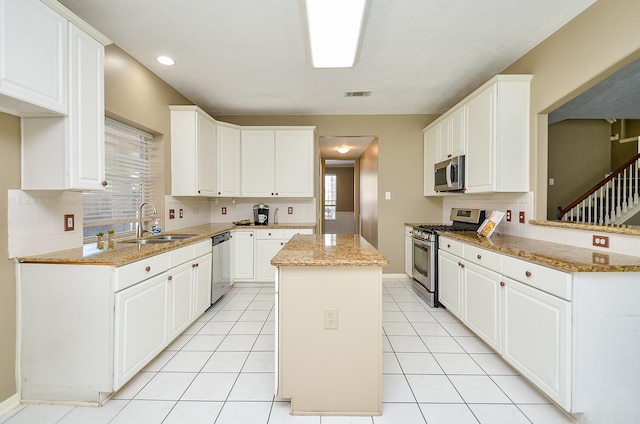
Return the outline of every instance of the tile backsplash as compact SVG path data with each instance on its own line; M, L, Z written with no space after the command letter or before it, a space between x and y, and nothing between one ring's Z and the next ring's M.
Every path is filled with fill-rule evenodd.
M201 225L209 223L211 214L210 207L210 201L208 198L186 197L174 197L166 194L164 208L164 225L161 230L165 232L178 230L182 228ZM170 210L174 209L174 218L170 220ZM180 210L182 210L182 219L180 216Z
M234 200L227 198L211 199L211 222L223 223L249 219L253 220L253 206L257 203L264 203L268 205L270 209L269 216L269 223L274 223L274 214L276 209L278 209L278 224L292 224L296 223L307 224L316 224L316 203L315 198L307 199L263 199L239 198ZM226 208L226 214L222 215L222 208ZM289 208L292 208L292 214L288 213Z
M501 193L480 195L468 194L443 198L443 222L450 223L449 214L452 207L462 207L484 209L488 213L493 210L498 210L502 211L511 210L513 219L508 223L504 217L496 229L502 233L523 237L542 240L611 253L615 253L636 256L640 256L640 236L563 228L528 224L533 217L534 201L534 193L528 193ZM592 235L607 235L610 241L609 248L595 247L592 242ZM519 211L525 211L525 224L518 223Z
M32 255L83 246L83 222L82 193L67 191L32 191L8 190L8 258ZM64 231L64 217L67 213L75 215L74 231Z

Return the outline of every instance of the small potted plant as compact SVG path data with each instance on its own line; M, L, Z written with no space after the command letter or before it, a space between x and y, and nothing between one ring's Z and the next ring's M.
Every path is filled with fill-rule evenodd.
M115 247L115 230L113 229L109 229L107 230L108 238L108 246L111 250L112 249Z
M97 238L97 248L101 250L104 249L104 234L103 232L99 232L96 234Z

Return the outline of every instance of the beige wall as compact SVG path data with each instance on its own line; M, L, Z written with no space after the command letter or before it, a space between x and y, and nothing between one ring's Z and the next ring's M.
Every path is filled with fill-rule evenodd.
M611 144L610 140L611 126L605 119L594 120L565 120L549 126L548 139L548 177L555 179L555 184L548 187L547 206L547 219L555 220L557 206L566 207L604 178L610 171Z
M336 115L329 116L291 115L257 115L249 116L229 115L214 117L219 120L240 125L285 125L316 126L316 137L325 136L377 136L379 152L378 169L378 248L390 261L390 265L383 270L386 273L402 273L404 268L404 222L440 222L442 218L442 200L438 198L424 198L423 193L423 144L422 129L436 119L438 115ZM384 200L384 194L388 190L392 195L391 200Z
M162 182L154 187L153 197L158 207L159 214L165 209L160 207L164 202L163 195L171 193L170 158L170 116L169 105L185 105L194 104L114 44L105 49L105 110L107 116L154 134L154 141L158 144L159 148L155 150L155 155L152 159L156 180Z
M16 348L16 292L15 265L13 260L6 259L8 250L8 208L7 189L20 189L20 118L0 112L0 143L2 150L0 157L0 216L0 251L5 252L0 261L0 402L1 402L16 394L15 356Z
M611 170L617 169L638 153L638 141L621 143L619 141L615 141L611 143ZM619 139L640 136L640 119L627 119L623 120L619 120L612 125L612 134L619 134Z
M534 75L531 85L531 175L532 189L535 193L535 219L545 218L547 209L547 179L548 131L547 114L631 62L640 57L640 31L637 25L637 18L640 14L640 2L636 0L600 0L503 71L508 74L529 73Z
M379 247L378 238L379 210L379 143L377 137L367 148L360 157L359 161L360 167L360 199L359 203L360 209L360 234L370 243L377 248Z

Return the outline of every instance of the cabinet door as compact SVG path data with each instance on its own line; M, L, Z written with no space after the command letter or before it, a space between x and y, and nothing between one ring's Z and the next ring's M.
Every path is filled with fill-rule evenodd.
M501 352L501 337L502 304L501 275L489 270L466 261L464 269L464 285L463 322L481 338L499 353Z
M69 141L69 188L74 189L99 190L104 188L102 183L105 179L104 115L104 49L102 45L90 36L73 25L69 24L70 62Z
M68 31L67 20L38 0L0 0L0 64L0 92L24 103L9 99L2 99L2 106L9 106L5 110L20 115L24 112L34 112L35 109L28 104L36 105L45 109L62 114L68 114L68 71L67 64L68 46L67 41Z
M571 379L571 303L505 277L504 298L504 328L503 357L552 399L565 409L570 411L571 401L570 385Z
M443 251L438 251L438 288L439 292L438 299L449 311L462 320L462 294L463 290L462 283L462 274L461 269L462 259Z
M254 281L254 236L253 231L235 231L232 240L232 253L233 273L234 281L242 280L243 281Z
M216 164L216 127L213 121L208 117L198 113L197 122L197 153L196 157L197 165L197 195L202 196L215 196L217 192L215 162Z
M195 259L194 264L196 265L193 269L193 301L194 299L193 313L191 321L193 321L206 311L211 304L211 287L212 265L212 257L210 253Z
M275 132L275 195L282 197L313 197L314 191L314 142L313 131L309 130L279 130Z
M280 251L284 244L284 241L280 239L274 240L258 240L256 243L256 280L260 282L275 282L275 273L276 267L270 264L271 259Z
M167 279L168 283L169 308L168 319L169 326L168 331L170 340L180 334L190 323L192 315L192 288L191 284L192 278L192 274L191 261L170 269Z
M167 289L167 273L163 273L115 294L115 336L114 391L120 388L166 346L167 340Z
M274 141L275 133L271 130L242 130L241 134L242 176L242 195L246 197L269 197L275 195L275 146Z
M451 157L450 152L451 124L451 120L449 116L437 125L437 138L436 163L447 159Z
M466 193L494 191L494 170L496 165L494 152L495 146L495 105L496 89L495 84L468 102L467 108L468 134L466 160Z
M412 276L412 263L413 265L412 250L413 245L412 238L409 236L405 236L405 264L404 269L406 274L410 277Z
M451 157L465 154L467 138L467 124L466 119L467 107L465 104L453 112L450 117L450 133L449 152Z
M436 155L438 139L438 127L434 127L424 132L424 196L436 196L439 194L434 191L435 180L434 179L434 164L437 163L437 159Z
M217 169L217 196L232 197L241 195L241 168L240 145L240 129L217 125Z

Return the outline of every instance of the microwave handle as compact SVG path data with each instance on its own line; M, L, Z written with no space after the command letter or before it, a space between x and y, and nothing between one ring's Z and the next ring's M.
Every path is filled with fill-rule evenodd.
M446 175L447 185L448 187L452 187L453 185L452 176L453 164L451 160L447 165L446 170Z

